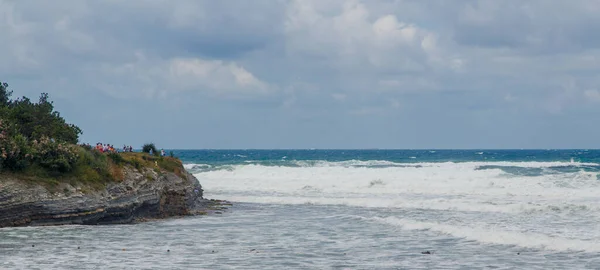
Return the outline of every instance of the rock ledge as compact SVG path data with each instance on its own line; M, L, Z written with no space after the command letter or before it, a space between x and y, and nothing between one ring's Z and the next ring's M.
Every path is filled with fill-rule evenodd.
M202 187L194 176L186 172L181 176L167 172L157 172L149 168L138 171L132 168L124 168L124 181L107 184L105 189L89 191L85 186L73 186L69 184L60 184L56 192L51 192L41 185L33 184L17 179L0 176L0 227L81 224L87 225L108 224L121 224L152 219L199 214L204 214L213 206L221 202L217 201L204 199Z

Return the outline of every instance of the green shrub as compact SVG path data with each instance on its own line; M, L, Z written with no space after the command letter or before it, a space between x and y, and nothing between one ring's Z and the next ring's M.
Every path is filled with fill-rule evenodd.
M131 160L133 161L129 161L131 162L129 163L133 165L135 169L139 171L142 170L143 167L141 163L137 160Z
M119 165L123 164L125 160L124 159L119 153L110 153L107 155L115 164Z
M94 168L86 166L78 166L75 171L75 177L77 177L77 180L80 181L84 182L93 183L102 182L103 176L101 175L103 175L102 171L95 170Z
M154 143L147 143L142 146L142 152L147 153L148 153L152 152L155 156L159 155L155 146Z
M172 158L162 158L158 160L158 166L167 171L172 172L176 172L182 165L176 159Z
M78 159L74 167L74 171L72 175L74 177L79 181L85 182L94 185L94 187L99 188L103 186L105 182L121 179L123 174L119 175L114 171L121 169L116 165L114 163L113 158L108 155L103 154L98 151L92 150L87 150L83 147L78 147Z
M43 137L42 139L33 141L33 147L35 150L35 161L41 166L51 171L64 173L72 171L74 166L78 160L77 146L70 144L58 142L47 137Z
M77 162L77 166L89 166L95 168L106 168L107 166L107 156L97 151L93 150L89 151L84 148L79 148L78 150L78 154L79 158Z
M84 144L80 145L80 147L88 151L91 151L95 149L95 147L94 149L91 145L87 144Z
M0 158L1 164L0 168L15 171L20 171L26 168L31 164L34 154L34 149L30 146L26 137L20 134L13 136L9 137L4 130L0 135Z

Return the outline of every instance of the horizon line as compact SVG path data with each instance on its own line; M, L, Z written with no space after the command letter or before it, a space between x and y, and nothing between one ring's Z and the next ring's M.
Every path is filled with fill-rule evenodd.
M411 151L452 151L454 150L467 151L471 150L476 151L516 151L537 150L541 151L564 150L578 150L585 151L596 150L600 150L600 148L162 148L168 150L203 150L236 151L241 151L258 150L262 151L283 150L307 150L311 151L322 150L342 150L346 151L363 150L378 150Z

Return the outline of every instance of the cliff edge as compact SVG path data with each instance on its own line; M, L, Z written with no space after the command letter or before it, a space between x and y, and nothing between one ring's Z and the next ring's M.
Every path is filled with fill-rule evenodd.
M196 178L184 170L176 173L146 167L137 169L126 165L122 170L123 174L122 181L109 182L101 188L93 189L82 183L58 183L53 189L41 184L24 180L12 175L0 175L0 227L15 226L28 226L78 224L94 225L99 224L117 224L130 223L140 219L157 218L198 214L202 214L211 205L215 205L214 201L204 199L202 187Z
M118 152L111 144L99 143L94 147L88 144L80 144L79 137L83 132L78 126L69 123L56 111L47 93L42 93L37 104L26 97L11 99L12 91L8 89L8 84L0 81L0 227L32 225L90 224L129 223L139 219L156 218L194 214L220 202L203 200L203 192L198 180L185 171L182 162L171 153L169 157L163 152L159 155L153 143L143 144L141 152L133 152L133 146Z

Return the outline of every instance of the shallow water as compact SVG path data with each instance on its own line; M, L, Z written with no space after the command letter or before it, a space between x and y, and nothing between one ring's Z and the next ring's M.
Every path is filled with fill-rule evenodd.
M0 229L0 269L342 269L600 269L600 210L599 151L513 151L488 154L483 151L443 151L355 152L349 156L341 150L327 152L293 151L197 151L177 152L186 163L186 168L196 175L205 188L207 197L231 200L235 205L221 215L201 216L121 226L73 226ZM434 254L421 254L427 250Z
M223 215L183 218L135 225L103 226L79 226L8 228L0 230L2 242L0 257L0 267L4 269L257 269L477 269L485 268L514 269L581 269L598 267L600 260L600 255L594 252L576 251L558 251L539 248L528 248L513 244L482 243L476 240L454 236L420 223L409 223L403 220L419 214L408 211L397 211L386 209L352 208L341 206L303 205L267 205L242 203L235 206ZM431 255L420 254L425 250L432 251ZM408 229L401 226L408 224Z

